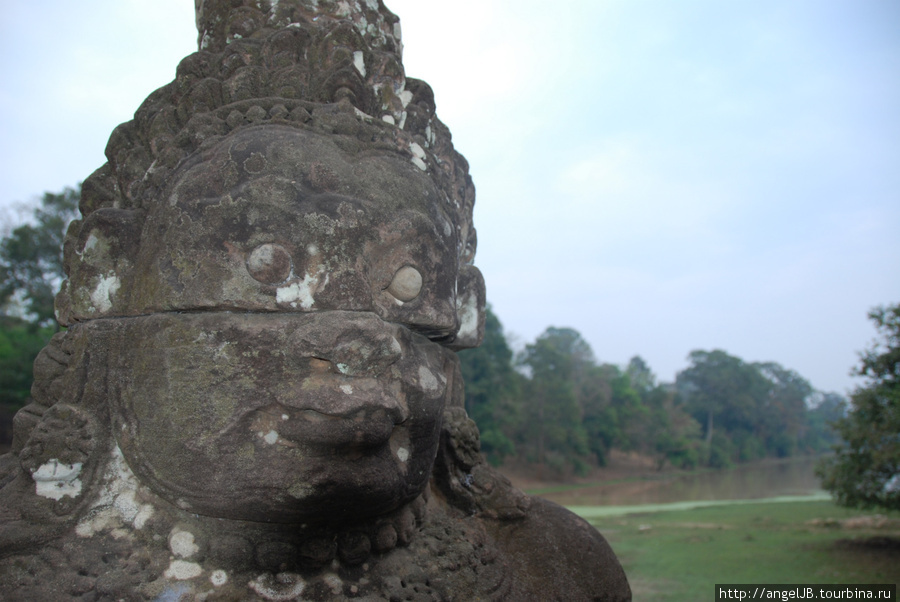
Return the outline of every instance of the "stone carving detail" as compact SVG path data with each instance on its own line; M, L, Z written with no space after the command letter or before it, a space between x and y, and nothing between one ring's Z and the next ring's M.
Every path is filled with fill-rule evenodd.
M404 77L398 19L377 0L196 0L201 49L181 62L174 81L150 95L130 121L112 132L106 163L83 183L81 214L67 234L64 252L68 278L57 299L58 320L68 329L54 338L35 363L34 401L17 415L12 453L0 458L0 582L4 599L290 600L630 599L627 581L605 540L585 522L553 504L525 496L483 462L476 427L464 412L464 391L456 351L478 345L483 334L485 284L473 261L477 242L472 217L474 190L465 160L455 150L426 83Z

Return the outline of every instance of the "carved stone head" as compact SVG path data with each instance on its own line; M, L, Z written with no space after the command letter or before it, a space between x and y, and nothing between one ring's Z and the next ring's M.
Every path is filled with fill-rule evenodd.
M196 0L201 50L181 61L174 82L156 91L109 139L108 162L82 184L81 218L67 232L64 255L68 278L56 300L61 331L36 359L33 401L15 415L13 452L0 456L0 584L17 599L240 600L431 600L632 599L625 575L606 541L587 523L554 504L520 493L480 457L477 426L466 416L457 350L477 345L483 334L485 283L474 266L473 189L465 160L455 152L427 85L404 76L397 20L378 0Z
M106 150L109 161L83 184L82 214L68 232L65 251L68 280L57 300L58 319L70 328L59 348L68 348L67 401L91 424L95 449L117 447L138 478L166 500L190 512L214 517L269 522L337 522L383 514L417 497L427 484L437 448L444 408L463 403L456 350L477 345L483 333L484 283L473 264L476 234L471 222L474 192L464 159L453 150L448 131L436 117L428 85L404 77L397 19L379 2L284 1L198 2L201 50L180 63L175 81L151 95L132 120L116 129ZM35 472L50 459L43 448L29 452ZM78 465L88 480L93 466L87 457Z

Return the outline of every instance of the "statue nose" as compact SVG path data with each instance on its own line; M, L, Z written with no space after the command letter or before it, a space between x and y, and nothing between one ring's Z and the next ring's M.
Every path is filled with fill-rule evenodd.
M373 316L358 315L346 317L340 335L325 345L318 345L314 355L323 360L327 360L337 372L351 376L366 377L373 377L381 374L402 357L403 349L399 341L394 335L394 327Z
M339 372L354 376L378 376L391 365L398 361L402 354L402 349L398 341L390 333L384 333L376 338L367 337L362 339L342 342L334 351L332 360Z

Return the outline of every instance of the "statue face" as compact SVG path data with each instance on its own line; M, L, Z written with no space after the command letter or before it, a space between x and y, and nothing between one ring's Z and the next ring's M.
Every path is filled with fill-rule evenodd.
M457 231L441 209L433 182L406 158L385 152L362 153L340 148L331 139L286 126L269 126L239 130L180 169L166 199L147 217L136 262L132 305L159 309L142 316L90 321L94 344L108 351L110 374L127 375L109 383L118 442L134 472L164 498L192 512L226 518L282 522L343 520L385 513L420 494L427 482L437 448L442 411L450 394L457 356L436 341L456 332Z

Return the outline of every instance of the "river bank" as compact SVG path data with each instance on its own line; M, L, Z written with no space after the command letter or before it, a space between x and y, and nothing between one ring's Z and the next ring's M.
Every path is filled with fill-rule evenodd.
M651 463L632 455L614 454L608 466L599 469L585 477L573 479L564 483L536 478L533 472L517 471L515 466L500 469L510 478L514 485L530 494L537 495L566 506L609 506L658 505L682 502L736 500L757 500L786 497L800 497L808 500L827 499L814 472L819 457L807 456L784 459L769 459L740 465L726 469L701 469L693 471L668 470L656 471Z

